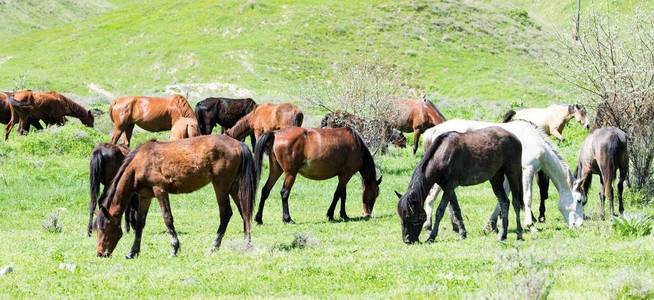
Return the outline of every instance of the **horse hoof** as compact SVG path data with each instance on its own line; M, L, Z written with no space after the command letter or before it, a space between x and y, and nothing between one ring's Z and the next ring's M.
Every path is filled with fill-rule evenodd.
M133 259L137 257L138 257L139 253L140 252L129 252L125 257L125 259Z
M346 222L351 220L350 219L348 216L347 216L341 216L341 219Z
M540 223L544 223L546 220L547 219L543 216L540 216L538 220Z
M290 218L288 220L284 220L282 221L286 224L295 224L295 222L291 219Z
M462 241L463 240L467 239L467 233L462 233L461 236Z
M426 241L426 243L430 244L435 242L435 238L428 238Z

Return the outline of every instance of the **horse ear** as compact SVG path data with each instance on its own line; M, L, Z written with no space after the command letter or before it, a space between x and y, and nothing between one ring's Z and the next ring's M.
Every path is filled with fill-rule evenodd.
M398 198L399 200L402 196L402 194L398 193L400 192L394 191L396 195Z
M574 104L575 111L576 110L581 110L582 108L580 104Z
M380 176L378 180L376 181L377 185L380 185L382 181L383 177L383 176L384 175Z
M104 205L99 205L100 210L103 215L107 218L109 218L109 213L106 207L102 206Z

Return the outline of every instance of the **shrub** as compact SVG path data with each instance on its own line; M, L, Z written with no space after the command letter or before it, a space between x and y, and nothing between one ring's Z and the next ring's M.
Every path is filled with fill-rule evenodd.
M639 237L648 235L652 233L652 228L654 225L654 217L643 214L625 214L618 217L613 218L612 223L612 227L614 232L624 237L630 236L634 236Z
M63 227L63 223L61 220L61 213L66 209L62 208L59 208L52 213L46 218L42 224L43 229L49 232L54 233L58 233L62 232Z

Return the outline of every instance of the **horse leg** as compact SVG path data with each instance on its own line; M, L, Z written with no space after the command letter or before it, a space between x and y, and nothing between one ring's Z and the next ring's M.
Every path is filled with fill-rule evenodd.
M434 242L437 236L440 222L444 214L447 205L450 201L450 199L454 193L453 189L449 190L445 190L438 207L436 211L435 222L428 238L426 242Z
M13 120L9 122L5 127L4 137L4 141L7 141L11 131L15 125L15 121L14 123Z
M168 233L171 239L172 250L171 252L172 256L176 256L177 252L179 251L180 245L175 228L174 228L172 212L171 212L168 193L159 188L154 188L153 190L155 195L159 201L160 206L165 225L166 225Z
M488 221L486 226L484 228L484 233L487 234L491 232L498 232L497 223L498 219L500 215L500 207L499 203L497 203Z
M524 220L525 226L533 232L537 231L534 225L534 219L533 214L531 209L532 195L532 183L534 174L534 170L532 167L522 168L522 186L519 187L523 190L523 199L525 214ZM508 173L506 177L509 184L513 189L511 179L516 180L510 176ZM520 207L520 203L514 203L514 207ZM515 198L516 195L511 195Z
M136 213L135 222L135 226L134 230L135 234L135 238L130 252L126 255L125 259L131 259L135 258L139 255L140 251L141 239L143 230L145 225L148 212L151 202L151 198L143 199L145 198L140 198L138 209Z
M521 204L531 204L531 189L532 177L529 177L527 182L529 186L527 189L525 182L520 181L526 179L520 177L518 172L508 173L506 177L509 183L511 190L516 192L512 193L512 197L511 202L513 206L515 212L516 218L516 228L517 240L523 240L522 236L523 230L521 225L520 218ZM525 218L529 220L533 220L533 216L525 214ZM535 227L532 222L531 228L532 232L536 231ZM528 193L529 197L525 196L525 192ZM508 219L508 217L508 206L506 215Z
M615 177L615 171L608 168L602 169L602 177L604 181L603 184L603 189L605 198L608 198L609 204L609 213L611 217L615 216L614 211L614 204L613 185L613 181Z
M214 240L210 249L210 252L217 250L220 246L223 237L226 231L227 226L233 214L231 206L229 200L228 194L223 192L219 187L219 183L214 181L213 185L216 198L219 209L220 220L220 224L216 234L216 238Z
M19 134L22 135L27 135L29 131L29 126L27 117L23 118L20 118L19 121Z
M329 221L334 221L334 213L336 205L339 199L343 199L344 195L346 192L346 187L348 178L342 177L344 176L339 176L339 181L336 189L334 193L332 201L329 208L327 212L327 216ZM341 217L345 220L350 218L348 218L345 214L345 218L343 218L344 210L345 209L341 209Z
M462 217L461 211L456 194L452 192L452 196L450 198L450 212L451 216L453 215L452 220L453 224L456 224L459 233L461 237L461 239L466 239L467 235L467 232L464 225Z
M290 192L296 178L296 174L290 175L292 174L287 172L285 176L284 183L282 189L280 193L282 199L283 217L283 222L289 224L293 224L295 223L292 219L289 212L288 199L290 195Z
M492 189L494 193L498 199L500 211L499 215L502 220L502 226L499 232L499 240L501 241L505 240L507 236L508 226L508 211L509 201L506 195L503 185L504 178L504 174L500 173L490 179Z
M553 135L561 142L565 141L564 140L564 137L562 135L559 131L557 127L555 127L550 130L552 135Z
M256 223L260 225L263 224L262 219L262 214L265 204L266 199L269 197L270 192L279 178L283 172L280 166L272 156L274 154L270 154L269 165L270 167L269 176L264 186L261 191L261 195L258 210L255 216Z
M124 130L122 130L119 126L115 126L113 131L111 143L113 144L117 144L120 137L123 134Z
M252 206L249 210L244 210L240 207L247 203L242 202L245 201L250 201L247 199L240 199L238 191L238 186L234 185L230 194L240 212L243 223L245 246L247 248L251 247L251 216L253 208ZM245 212L245 214L242 213Z
M606 195L604 187L605 187L605 179L601 173L600 171L600 189L599 193L600 203L600 216L601 220L605 220L605 203Z
M417 151L419 144L419 140L421 135L421 131L418 127L418 129L414 129L414 137L413 154L415 155Z
M545 202L548 198L549 180L548 176L542 170L537 173L537 182L539 189L540 193L540 197L539 216L538 221L542 223L546 221L545 213L546 209Z
M618 183L618 193L619 211L620 216L624 213L623 200L624 181L628 180L628 163L629 163L627 159L623 160L626 162L621 165L620 169L620 173ZM627 166L624 165L626 164Z
M125 134L123 137L123 143L128 147L129 147L132 135L135 125L136 124L130 124L125 130Z
M427 215L427 219L423 225L423 228L428 231L432 230L433 207L438 196L441 192L442 191L441 187L437 184L434 184L430 190L430 191L425 201L424 208Z
M256 144L256 139L254 133L252 133L248 136L250 136L250 140L252 145L252 149L254 149Z

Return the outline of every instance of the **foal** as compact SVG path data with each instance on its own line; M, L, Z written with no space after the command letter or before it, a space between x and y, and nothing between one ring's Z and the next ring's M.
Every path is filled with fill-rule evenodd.
M212 182L220 212L220 225L211 249L215 251L219 247L232 214L229 196L234 200L243 220L246 245L250 246L250 219L256 191L257 176L252 155L248 147L243 143L225 136L208 135L171 142L162 142L150 141L138 147L127 156L117 173L104 202L100 207L101 213L96 220L97 232L96 251L98 256L108 256L112 253L121 237L120 220L122 214L129 205L129 200L135 192L140 194L134 227L135 238L132 248L125 258L134 258L139 254L142 233L152 196L156 197L159 202L166 227L172 243L172 254L176 255L179 249L179 243L174 225L169 200L169 194L191 193Z
M578 104L566 105L553 104L545 108L529 108L516 111L512 110L508 111L503 118L502 122L505 123L514 120L525 120L533 123L547 134L549 135L553 135L562 142L564 138L562 135L563 130L570 119L574 118L588 130L590 127L590 123L585 108Z
M475 185L489 180L494 193L498 199L502 220L502 227L499 233L499 240L505 240L507 235L509 201L503 187L503 183L506 175L512 194L512 203L516 214L517 232L518 240L522 239L522 229L520 221L520 210L523 204L522 177L522 167L521 163L522 149L521 143L513 134L499 127L490 127L463 133L449 132L439 135L427 149L423 158L414 171L407 191L404 195L396 194L400 198L397 209L402 225L402 239L408 244L418 241L421 229L427 218L423 203L434 183L443 188L444 193L436 212L435 224L427 241L432 243L437 235L440 222L448 203L450 203L454 212L454 219L462 238L466 238L467 234L462 218L460 208L455 192L456 187Z
M605 216L605 200L608 195L609 201L609 208L611 216L614 216L613 194L613 182L616 177L618 168L620 171L620 176L618 182L618 192L619 212L621 215L624 211L623 202L623 184L625 180L629 186L628 176L629 170L629 162L628 139L627 134L621 130L615 127L605 127L594 130L584 141L579 152L579 158L575 173L576 180L574 186L574 191L583 195L583 204L587 203L587 194L591 185L593 173L600 175L601 190L599 194L600 200L600 215L603 220Z
M288 224L293 222L289 213L288 200L290 192L298 173L307 178L314 180L324 180L337 176L339 181L327 214L328 220L334 220L334 212L338 199L341 198L340 217L344 220L349 220L345 208L347 183L357 171L361 174L363 181L363 207L364 217L369 218L379 192L379 188L382 178L376 179L376 170L373 158L361 137L353 130L349 128L330 128L310 129L291 127L282 130L267 133L260 137L255 148L255 157L258 173L260 173L264 151L269 153L270 171L268 179L262 190L261 198L255 219L258 224L262 224L262 212L267 198L271 190L278 179L283 173L285 177L281 194L283 209L283 221Z

